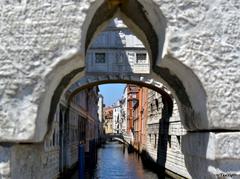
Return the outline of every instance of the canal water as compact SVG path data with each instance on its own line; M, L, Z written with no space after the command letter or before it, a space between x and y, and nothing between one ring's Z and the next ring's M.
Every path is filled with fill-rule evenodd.
M167 177L159 174L158 174L147 168L146 167L143 163L140 156L136 153L134 152L130 153L129 154L127 149L124 145L117 142L108 142L100 148L98 150L97 158L98 158L96 166L94 170L87 170L85 178L88 179L155 179L161 178L171 179ZM73 179L78 179L77 171L72 178Z

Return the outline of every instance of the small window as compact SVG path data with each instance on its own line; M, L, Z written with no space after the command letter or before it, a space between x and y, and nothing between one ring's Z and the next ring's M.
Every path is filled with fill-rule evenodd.
M181 143L181 137L179 136L177 136L177 140L180 145Z
M158 99L155 99L156 106L157 110L159 110L159 106Z
M157 134L154 134L154 148L157 148Z
M126 55L122 52L118 52L120 53L116 53L116 60L118 64L123 64L124 60L124 55Z
M105 63L105 53L95 53L95 62L98 63Z
M146 53L137 53L136 56L136 62L141 64L142 63L146 63L147 56Z
M171 135L168 135L169 148L171 148Z

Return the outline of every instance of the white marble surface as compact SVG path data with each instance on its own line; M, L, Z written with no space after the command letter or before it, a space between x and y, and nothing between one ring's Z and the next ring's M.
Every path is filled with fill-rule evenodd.
M1 26L0 37L1 42L0 51L0 141L25 142L35 142L42 141L47 130L47 121L52 97L62 78L74 70L84 67L85 38L88 26L96 10L104 0L59 1L54 0L50 1L0 1L1 18L0 22ZM167 68L182 82L191 103L194 114L186 117L182 111L186 108L177 95L177 88L171 88L164 78L151 71L151 78L161 82L170 89L176 99L183 122L189 126L189 130L203 130L222 129L239 130L240 124L239 118L240 114L240 73L239 69L240 65L239 35L240 31L239 25L240 18L239 1L231 0L197 1L193 0L187 1L181 0L177 1L169 0L139 0L146 12L147 17L157 34L159 42L159 57L156 65ZM212 165L212 161L206 163L209 168L208 172L212 173L211 165L215 168L234 170L238 170L239 159L238 144L238 133L215 135L207 152L207 156L212 156L211 145L217 152L214 156L220 163ZM80 72L69 84L76 82L77 77L83 77L84 73ZM1 162L1 173L6 164ZM195 172L199 172L198 167L193 164ZM136 27L134 32L141 34ZM231 164L220 162L226 160ZM193 163L199 161L193 158ZM0 156L5 155L2 151ZM205 159L201 157L200 161Z

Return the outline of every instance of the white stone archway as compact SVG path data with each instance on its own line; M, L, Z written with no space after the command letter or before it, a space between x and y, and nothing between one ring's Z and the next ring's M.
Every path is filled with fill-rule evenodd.
M167 86L177 100L183 121L188 130L200 130L212 128L209 124L206 112L206 94L199 80L191 69L169 55L165 55L163 60L161 57L163 50L165 35L165 21L160 10L157 14L150 14L146 16L147 9L151 7L156 10L155 3L148 3L146 9L142 9L144 2L133 1L121 3L117 6L109 9L108 5L108 1L103 1L105 2L93 4L92 8L91 6L89 16L86 16L86 20L83 25L86 30L82 32L83 39L81 43L82 47L80 51L77 51L68 59L64 56L55 67L51 68L46 78L52 80L46 82L48 83L46 93L41 95L39 109L36 121L41 123L42 129L36 128L37 131L35 136L41 140L47 129L47 121L41 121L47 119L47 115L50 108L50 98L54 93L59 95L78 79L84 76L84 56L86 49L90 43L96 32L103 28L104 24L119 14L126 24L130 26L131 30L142 40L149 52L150 59L152 68L149 77L156 81L160 82ZM135 8L139 10L132 13L131 8ZM93 22L88 22L90 18ZM140 21L141 19L141 23L134 23ZM102 13L106 13L105 17ZM160 62L160 66L156 64Z
M202 153L194 153L195 148L184 151L189 157L188 162L196 162L192 171L189 163L189 171L193 177L197 177L200 172L215 179L218 172L238 171L239 157L234 150L226 151L221 145L227 148L239 144L239 129L240 125L239 116L239 75L239 40L237 35L239 31L239 5L235 2L225 0L214 3L206 1L181 1L177 2L157 0L135 0L123 1L119 0L119 4L109 9L106 3L111 1L95 0L89 1L83 0L69 3L65 2L52 1L52 4L43 2L39 3L32 1L14 2L4 3L4 9L6 19L2 20L3 31L1 53L1 101L0 142L41 142L47 132L48 120L52 98L55 92L59 90L59 97L64 90L73 83L75 78L84 76L84 61L86 48L94 35L105 22L118 13L127 24L141 39L150 53L152 66L150 75L152 79L162 82L169 89L176 99L182 112L182 119L189 131L197 131L193 134L189 133L186 141L193 141L203 143ZM9 156L9 161L15 146L10 149L4 146L2 152ZM104 17L95 14L108 13L104 19L97 19ZM232 162L232 165L224 165L223 161ZM201 165L206 165L200 170L195 170ZM133 7L138 11L131 11ZM42 15L35 15L34 11ZM191 143L187 142L185 148ZM94 31L89 34L90 30Z
M218 128L222 128L219 123L214 123L214 119L207 117L207 95L201 84L201 82L195 74L196 72L195 68L190 68L183 64L180 59L175 58L178 54L173 51L168 52L168 46L171 46L171 42L175 43L176 37L170 37L170 31L166 34L166 26L167 18L162 15L166 12L159 9L162 7L157 1L134 0L136 1L119 1L119 4L110 8L108 6L109 1L92 1L88 3L80 2L85 9L79 12L82 20L78 22L79 32L79 36L72 36L79 42L74 45L69 42L68 45L72 46L62 50L58 49L53 49L49 46L49 52L54 57L46 59L45 65L40 66L39 69L30 68L30 76L36 76L32 82L32 87L28 90L24 85L20 88L27 91L23 93L18 91L11 97L3 98L3 111L8 111L4 118L9 127L3 128L0 134L2 141L23 141L36 142L42 140L47 130L47 114L49 113L51 98L58 87L65 88L75 81L71 79L83 70L84 64L85 51L97 31L102 28L103 24L110 20L114 15L120 15L126 23L138 37L142 40L149 52L152 66L150 76L157 81L161 82L171 90L185 114L181 115L186 127L190 130L202 130ZM25 104L16 108L15 105L20 103ZM131 8L134 8L138 11L131 11ZM107 14L104 16L99 16L103 13ZM57 53L59 57L54 58ZM19 120L13 117L18 116ZM61 80L64 85L60 84ZM25 112L23 113L23 106ZM185 62L191 61L191 59ZM13 108L16 110L11 110Z

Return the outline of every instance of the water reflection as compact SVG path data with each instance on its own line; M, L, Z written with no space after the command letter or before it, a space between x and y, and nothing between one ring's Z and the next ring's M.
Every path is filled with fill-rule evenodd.
M134 152L132 153L128 153L128 151L123 145L116 142L106 143L102 148L101 147L98 151L98 160L96 168L92 177L89 178L106 179L154 179L163 178L158 174L154 173L154 172L147 169L143 164L141 158L138 154Z
M143 163L141 157L135 152L133 152L129 153L127 149L124 145L117 142L108 142L99 149L98 150L98 160L95 169L86 169L85 178L86 179L157 179L162 178L169 179L171 178L164 175L166 174L162 173L158 173L156 172L160 170L159 169L154 172L152 169L153 169L152 165L148 163ZM78 179L78 172L75 172L71 178L72 179Z

